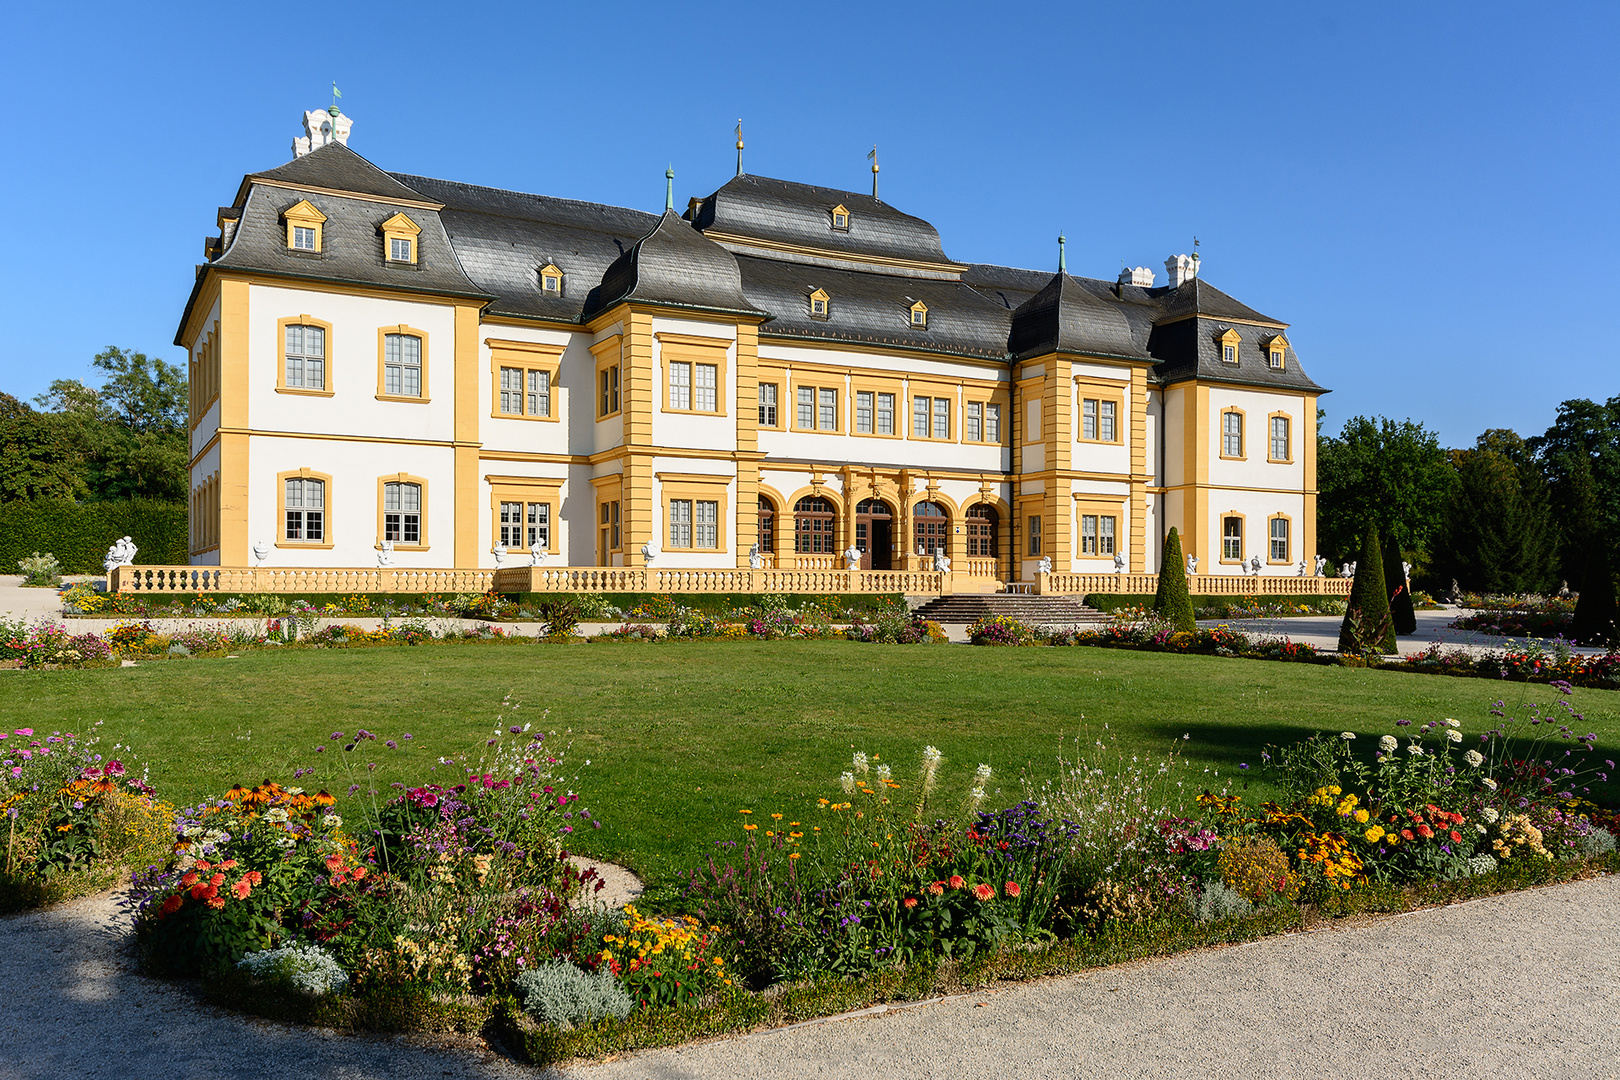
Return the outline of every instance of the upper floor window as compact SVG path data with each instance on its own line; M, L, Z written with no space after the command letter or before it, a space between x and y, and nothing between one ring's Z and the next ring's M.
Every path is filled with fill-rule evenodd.
M1236 330L1227 327L1216 339L1220 346L1222 362L1236 365L1239 361L1239 351L1240 337Z
M1285 354L1287 346L1286 338L1279 333L1266 343L1269 369L1281 371L1285 369Z
M294 239L292 246L297 250L317 251L317 233L315 228L306 226L294 226L292 230Z
M671 361L668 366L668 409L681 411L716 412L718 401L718 366L714 364L695 363L686 361Z
M1239 458L1244 457L1243 440L1243 415L1240 411L1231 410L1222 413L1222 457Z
M926 329L928 322L928 308L920 301L916 301L909 310L910 324L913 328Z
M384 334L384 393L391 396L422 397L423 349L423 338L412 334L393 332Z
M284 385L290 388L325 390L326 332L321 326L289 324L285 328L285 364Z
M412 264L417 263L417 240L421 231L419 226L403 212L392 215L378 227L383 237L385 258L391 263Z
M914 398L913 419L913 438L950 439L950 427L951 399L943 397L933 398L921 396Z
M849 227L850 213L842 204L832 208L831 213L832 229L839 231L847 231Z
M620 398L620 364L610 364L599 369L598 377L599 387L599 417L606 417L619 413L621 409Z
M825 319L830 316L830 297L824 290L816 289L809 296L809 312L812 318Z
M551 371L510 367L500 367L500 410L503 414L542 417L550 417L552 413Z
M1285 416L1275 415L1270 418L1270 456L1272 461L1281 462L1289 461L1291 453L1290 438L1290 419Z
M779 384L762 382L758 384L757 390L758 404L758 426L774 428L778 426L778 404Z
M421 541L421 517L422 489L420 484L407 482L386 482L384 486L383 515L383 540L404 545L419 545Z
M1115 400L1082 398L1081 438L1088 441L1117 442L1117 414L1119 406Z
M557 297L562 295L563 283L563 272L553 264L548 264L540 270L540 278L542 290L547 296Z
M284 211L282 216L286 225L286 246L293 251L316 253L323 251L323 227L327 217L307 200L301 200Z

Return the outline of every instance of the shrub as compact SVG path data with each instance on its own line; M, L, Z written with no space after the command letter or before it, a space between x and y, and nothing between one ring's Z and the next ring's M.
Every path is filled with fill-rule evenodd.
M31 556L18 560L17 564L24 576L23 586L35 587L54 587L60 584L61 565L53 554L47 553L43 555L36 551Z
M622 1021L633 1011L634 1003L622 985L605 969L590 974L566 960L554 960L521 973L514 983L526 1011L541 1021L566 1029L595 1022L611 1016Z
M1402 551L1392 536L1387 542L1384 550L1382 567L1388 591L1392 625L1396 635L1410 635L1416 632L1415 610L1409 584L1404 573Z
M1205 922L1234 917L1246 916L1253 911L1253 905L1249 899L1223 881L1217 879L1206 883L1200 893L1188 893L1188 908L1198 921Z
M293 944L277 948L247 953L237 963L238 968L263 981L279 985L316 997L339 992L347 986L349 979L335 960L327 951L316 945Z
M0 565L9 565L49 545L66 573L102 573L105 555L112 542L125 535L131 536L139 549L138 562L153 565L182 565L188 562L189 535L186 503L147 499L77 503L67 500L16 500L0 504Z
M626 992L643 1006L658 1007L689 1002L733 985L724 960L712 935L719 927L704 928L692 917L649 918L639 913L631 904L624 907L628 924L622 935L607 935L601 960L614 976L622 981Z
M1572 629L1575 640L1588 645L1620 644L1620 608L1618 608L1607 539L1600 530L1595 530L1588 547L1585 573L1573 617Z
M1218 865L1222 882L1256 904L1276 897L1291 901L1298 896L1300 883L1290 868L1288 857L1271 837L1233 839L1219 854Z
M970 642L975 645L996 645L1017 646L1038 644L1041 635L1031 626L1008 615L988 615L982 617L970 626L967 631Z
M1196 620L1185 574L1186 565L1177 528L1172 526L1166 538L1161 561L1157 592L1154 599L1153 610L1177 629L1190 632L1196 629Z
M1357 568L1340 633L1339 650L1343 656L1362 656L1368 653L1394 654L1397 650L1382 566L1383 556L1376 526L1369 523L1363 537Z

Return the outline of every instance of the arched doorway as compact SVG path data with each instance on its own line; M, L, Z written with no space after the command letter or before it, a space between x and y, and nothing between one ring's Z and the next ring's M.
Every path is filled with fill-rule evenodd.
M930 501L916 503L913 509L913 536L916 553L921 556L932 556L942 548L948 555L950 551L949 534L949 515L941 504Z
M758 540L760 552L764 555L772 556L776 553L775 534L775 522L776 510L770 499L764 496L758 496Z
M965 514L965 520L968 560L989 560L990 568L986 576L999 577L997 570L998 549L997 542L998 515L994 507L985 503L979 503L969 508Z
M860 569L871 570L890 570L893 566L893 512L888 503L880 499L865 499L858 504L855 521L855 544L862 554Z
M796 503L794 513L794 550L798 555L838 555L835 509L831 501L820 496L805 496Z

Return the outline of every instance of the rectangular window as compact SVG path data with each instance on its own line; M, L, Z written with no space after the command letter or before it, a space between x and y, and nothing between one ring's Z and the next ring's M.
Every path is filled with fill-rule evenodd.
M668 407L674 410L690 411L692 407L692 364L688 362L670 362L668 372Z
M500 382L499 407L501 414L518 416L549 417L551 413L551 375L550 371L511 367L500 367Z
M600 528L600 539L604 564L606 562L608 553L619 550L621 545L620 522L620 502L616 500L599 503Z
M1274 349L1269 352L1269 367L1275 370L1281 370L1284 366L1284 352L1280 349Z
M1223 518L1222 541L1222 560L1227 561L1240 561L1242 557L1243 531L1243 518L1233 516Z
M694 398L694 410L704 412L717 412L718 365L702 364L694 364L695 391Z
M285 537L287 541L320 542L324 539L324 481L304 478L288 478L285 483L284 506L286 517L286 530Z
M1099 554L1112 556L1116 551L1115 542L1116 518L1112 516L1100 516L1099 521L1100 530L1099 535Z
M1040 515L1030 515L1028 519L1028 555L1033 556L1040 556L1042 552L1042 520Z
M701 549L714 549L718 547L718 501L708 500L696 500L694 510L694 546Z
M529 370L526 406L529 415L547 417L551 416L551 394L550 373L546 371Z
M547 550L551 547L550 540L551 525L550 504L544 503L528 503L525 525L527 545L531 550Z
M1097 555L1098 527L1098 519L1096 515L1081 515L1081 555Z
M855 430L859 433L874 433L874 393L870 391L857 391L856 396L856 411Z
M1098 435L1099 440L1105 442L1114 442L1116 438L1116 414L1117 404L1112 401L1099 401Z
M778 426L778 383L759 383L758 388L758 426L774 428Z
M1287 518L1277 517L1270 520L1270 561L1278 563L1286 563L1290 561L1289 522Z
M1236 346L1228 344L1223 346L1223 351L1222 358L1225 363L1233 364L1237 364L1237 353Z
M551 505L547 503L504 502L500 502L499 534L501 545L510 549L521 550L548 550L551 546Z
M895 435L895 395L891 393L878 393L877 397L876 414L876 429L878 434L887 435Z
M1243 415L1236 412L1227 412L1222 414L1223 434L1223 455L1227 457L1243 457Z
M314 326L288 325L285 329L285 383L287 387L324 390L325 338L323 328Z
M918 397L914 399L913 422L913 438L929 438L929 426L931 399L926 397Z
M384 540L411 545L420 544L421 506L421 486L413 483L394 482L384 484Z
M390 239L390 259L393 261L410 262L412 241L407 238L394 237Z
M1278 461L1290 461L1290 444L1289 419L1285 417L1271 417L1271 458Z
M837 389L821 388L819 392L818 407L818 425L820 430L833 431L837 430Z
M986 405L986 442L1001 443L1001 404L992 403Z
M951 400L946 398L934 398L933 403L933 424L932 437L936 439L950 439L950 422Z
M797 426L802 429L809 430L814 430L815 424L815 389L808 387L799 387L797 391Z
M316 233L313 227L293 226L294 248L298 250L314 251L316 247Z
M692 548L692 527L693 507L693 500L671 500L669 504L669 548Z
M599 417L610 416L620 411L620 365L610 365L599 371Z
M509 549L521 549L523 545L522 522L524 503L501 501L500 506L499 531L499 541L502 546Z
M422 339L414 335L391 333L385 335L384 376L385 393L390 395L414 397L421 396L421 373Z
M1094 399L1082 399L1082 427L1081 438L1087 440L1097 440L1098 422L1098 401Z
M983 403L971 402L966 405L965 438L969 441L983 441Z
M503 367L500 370L500 411L504 414L522 415L523 410L522 393L523 369Z

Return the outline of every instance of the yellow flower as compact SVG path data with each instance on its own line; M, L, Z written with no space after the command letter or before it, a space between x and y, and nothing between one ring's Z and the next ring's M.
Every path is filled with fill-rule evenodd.
M1365 836L1368 842L1376 843L1384 837L1386 831L1380 826L1375 824L1365 831Z
M750 823L751 824L746 824L742 827L747 831L752 831L757 830L758 826Z
M1328 788L1329 793L1335 796L1342 794L1342 789L1337 785L1333 785Z
M738 812L744 815L750 815L754 812L750 809L743 809Z
M795 860L800 858L801 856L799 852L794 852L789 855L790 860Z
M1359 823L1366 823L1369 819L1369 814L1367 810L1363 808L1355 811L1354 816L1355 820Z
M770 816L775 820L780 820L783 818L783 814L779 813L772 813Z

